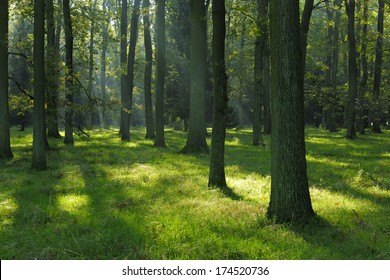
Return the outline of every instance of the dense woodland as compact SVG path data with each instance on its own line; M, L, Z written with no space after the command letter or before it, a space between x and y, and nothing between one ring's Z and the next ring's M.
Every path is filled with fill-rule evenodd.
M252 129L252 145L262 147L269 144L264 141L264 135L271 135L271 197L267 216L278 221L298 220L313 216L308 184L304 136L306 127L320 127L332 133L342 130L349 141L366 133L381 133L389 127L390 93L390 33L389 2L385 0L324 0L318 1L248 0L133 0L0 0L0 159L11 159L13 155L10 127L33 128L33 138L31 167L35 170L44 170L51 164L45 155L50 148L48 139L61 138L64 144L73 145L94 133L95 129L116 129L122 142L137 141L130 137L137 127L146 127L145 138L153 140L154 146L161 147L169 146L170 140L165 134L165 127L187 132L186 142L179 152L186 154L210 154L209 187L218 187L227 193L232 192L225 180L224 160L226 129ZM206 142L211 136L211 146Z

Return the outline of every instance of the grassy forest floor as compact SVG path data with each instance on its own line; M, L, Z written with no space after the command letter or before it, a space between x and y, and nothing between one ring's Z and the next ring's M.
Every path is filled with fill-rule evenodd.
M308 172L313 207L319 217L304 225L276 224L266 219L270 188L270 138L266 136L267 147L252 147L250 130L228 131L226 146L226 174L228 184L235 194L229 197L214 189L207 188L209 156L179 155L179 150L185 145L186 133L166 130L167 148L154 148L151 141L144 139L144 129L133 130L131 143L122 143L115 130L93 131L90 138L75 138L75 147L64 146L61 140L50 139L51 149L48 153L48 170L44 172L31 172L32 131L20 132L16 128L11 130L14 159L0 163L0 259L390 259L390 130L378 135L368 134L351 141L344 138L342 132L332 134L320 129L306 129Z

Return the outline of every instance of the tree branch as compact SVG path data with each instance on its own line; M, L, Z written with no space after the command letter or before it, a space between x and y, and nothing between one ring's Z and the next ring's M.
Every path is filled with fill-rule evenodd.
M27 96L32 100L34 100L34 97L31 95L25 90L21 87L21 86L13 77L9 76L9 79L13 81L20 91Z

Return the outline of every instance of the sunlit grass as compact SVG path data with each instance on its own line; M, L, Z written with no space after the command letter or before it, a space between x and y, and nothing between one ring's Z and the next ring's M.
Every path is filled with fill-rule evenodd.
M345 139L342 132L332 134L316 129L306 129L308 173L313 206L319 217L305 225L275 224L266 218L270 192L270 136L264 136L266 147L251 146L251 130L232 130L228 132L226 142L226 178L234 196L227 196L218 190L207 188L209 155L186 155L178 153L185 143L186 133L170 130L166 131L167 148L155 148L152 141L144 139L144 131L140 129L132 130L130 143L121 143L117 130L91 131L91 138L76 138L75 147L64 146L61 140L50 139L51 150L47 153L48 170L44 172L32 172L30 168L32 138L31 129L23 133L12 129L12 143L15 159L0 162L0 258L5 259L234 259L390 259L390 179L389 132L379 135L366 134L353 141Z

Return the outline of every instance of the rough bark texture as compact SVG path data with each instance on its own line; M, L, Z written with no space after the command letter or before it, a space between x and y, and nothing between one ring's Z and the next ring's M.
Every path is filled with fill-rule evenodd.
M33 141L32 164L32 169L37 170L46 170L46 135L45 112L45 69L44 60L45 62L44 53L44 24L45 2L44 0L34 0L34 45L33 49L34 71L34 93L33 126Z
M299 37L295 36L299 33L299 0L276 0L270 2L270 10L272 78L271 83L272 112L271 161L271 197L267 215L279 222L285 222L305 219L314 215L309 192L306 167L304 133L304 125L303 110L304 106L303 95L303 69Z
M127 58L127 23L128 25L127 14L128 6L127 0L122 0L121 12L120 35L120 54L121 76L121 108L122 106L121 113L120 129L121 137L121 141L130 141L129 121L130 115L129 117L130 109L130 102L128 92L129 85L126 71L127 67L126 68Z
M165 147L164 120L164 98L165 76L165 0L156 0L157 4L156 23L157 34L156 35L157 39L156 54L157 65L156 82L156 103L155 108L156 112L156 135L154 143L154 146Z
M48 137L61 138L59 131L58 124L58 104L59 64L59 49L56 48L55 39L56 39L55 28L54 9L53 0L47 0L46 5L47 38L47 52L46 50L47 58L46 62L47 68L46 76L47 80L47 125L48 131L47 133Z
M228 101L227 90L227 78L225 66L225 36L226 32L225 19L225 2L220 0L212 0L212 7L213 28L212 47L212 64L213 68L214 90L213 117L212 136L210 160L210 168L208 185L212 187L227 188L224 166L224 153L226 128L227 106Z
M262 115L263 101L264 83L265 71L268 71L265 67L264 60L264 55L267 42L267 18L268 0L257 0L257 23L258 35L256 36L255 47L254 77L254 95L253 118L253 145L264 145L264 141L262 135L261 128L262 130Z
M143 14L144 32L145 59L144 80L145 109L146 127L146 134L145 139L155 139L154 126L153 112L152 95L152 88L151 90L152 82L152 67L153 63L152 59L152 43L150 29L150 15L149 17L150 1L148 0L143 0L143 6L144 14Z
M9 83L8 76L8 21L9 17L8 12L8 0L2 0L0 3L0 159L9 159L13 157L13 155L10 144L9 112L8 97L8 87Z
M209 149L206 142L205 127L205 99L206 83L207 49L206 14L204 2L197 0L191 0L191 47L190 51L191 55L191 77L190 100L190 107L189 128L185 147L180 151L184 153L209 153Z
M74 144L73 131L73 98L74 94L73 77L73 39L72 24L70 14L70 9L69 0L63 0L63 8L65 31L65 50L66 54L65 63L66 68L65 87L65 134L64 143L72 145Z
M372 132L377 133L381 133L380 122L380 114L381 108L379 98L380 94L381 76L382 68L383 44L384 22L384 0L378 0L378 11L377 34L376 51L375 62L374 75L373 94L374 104L372 112L372 116L373 122Z
M346 9L348 17L348 94L345 113L346 113L345 119L347 131L346 137L351 139L356 137L355 118L355 103L357 95L357 57L356 50L355 27L355 0L345 0Z

